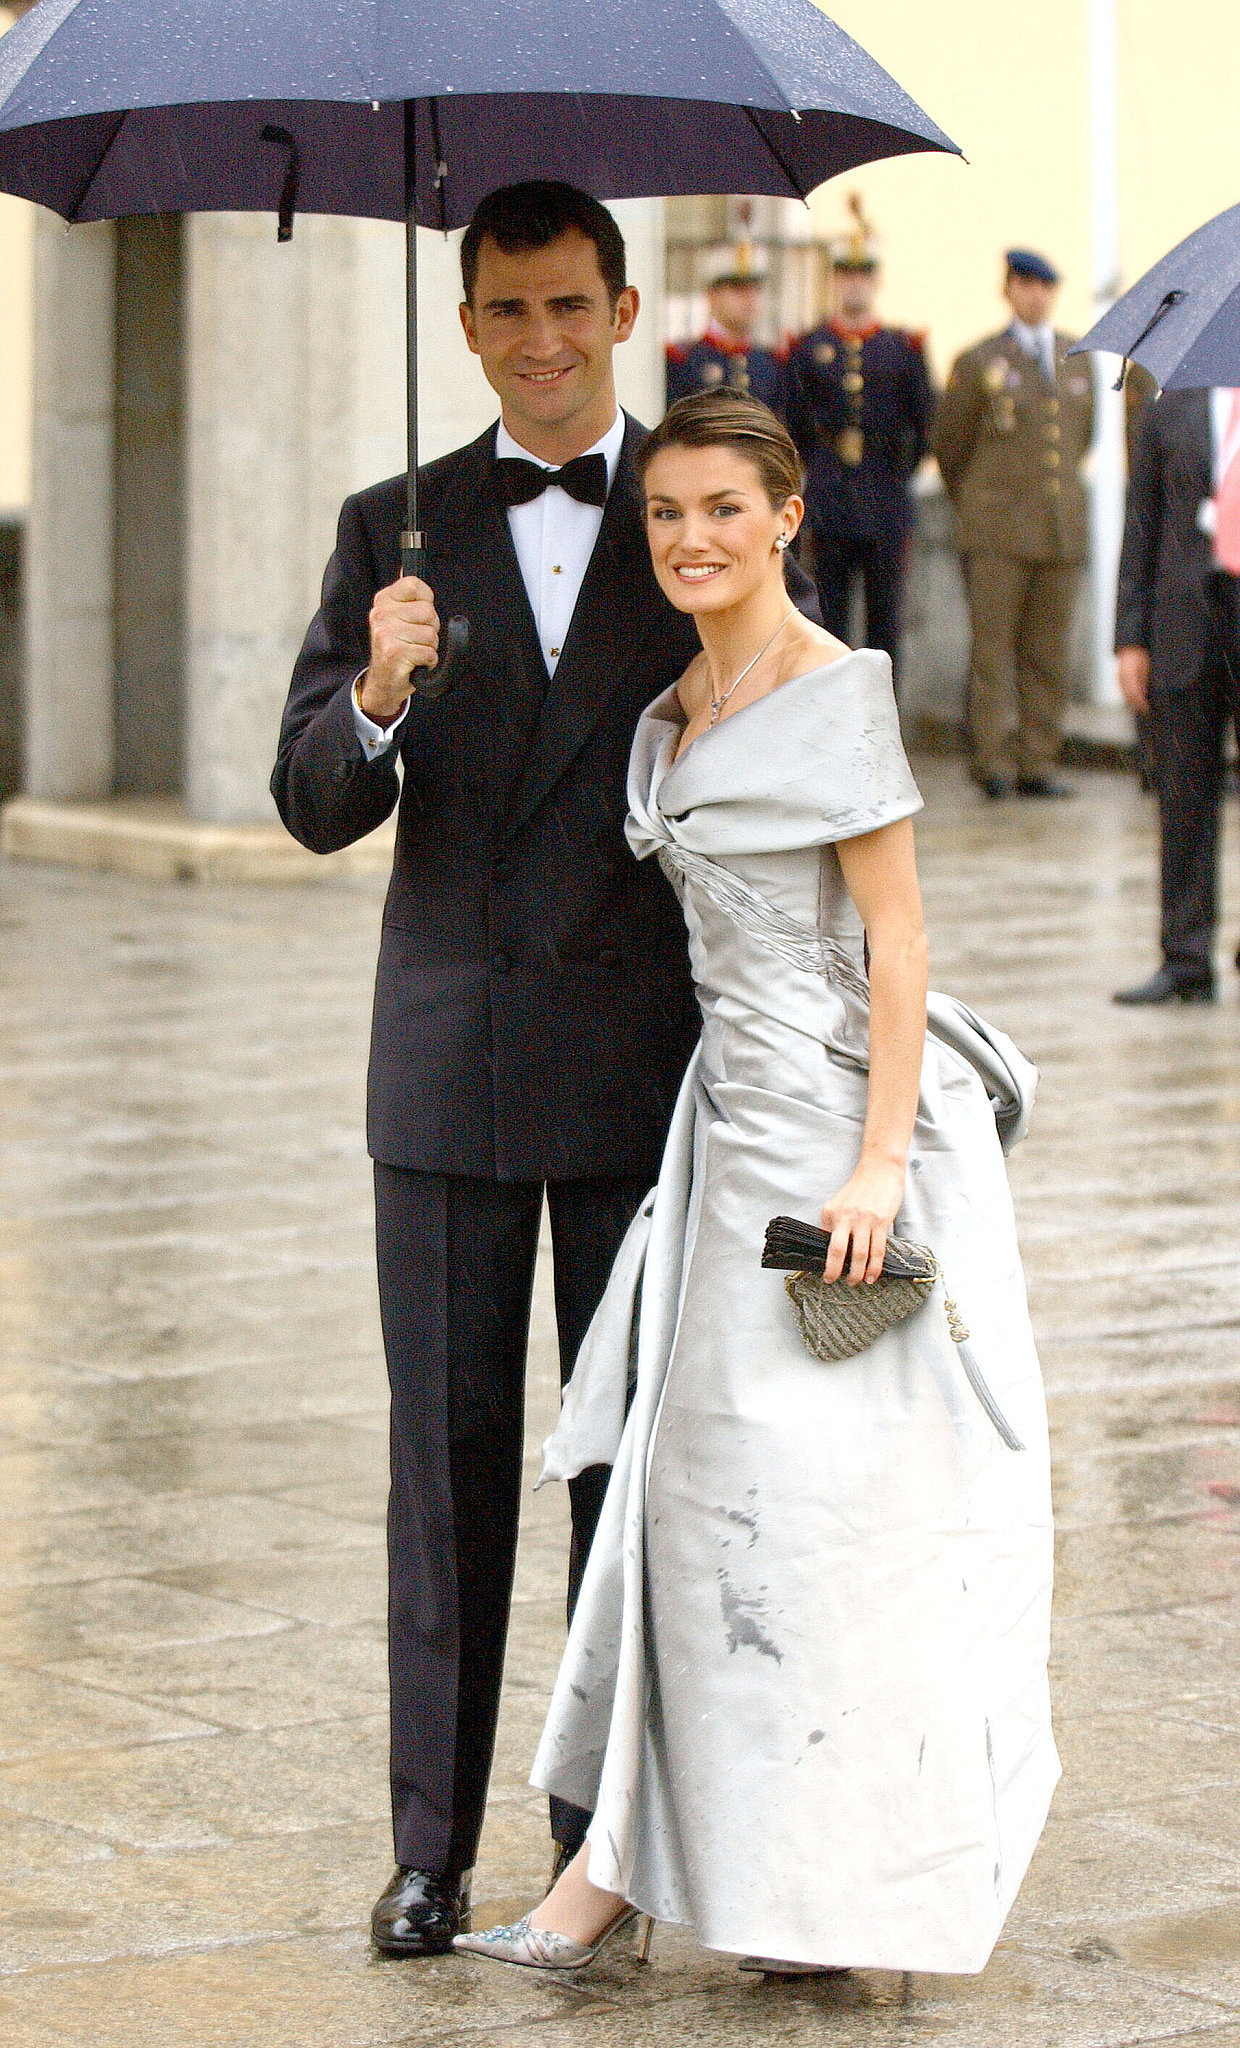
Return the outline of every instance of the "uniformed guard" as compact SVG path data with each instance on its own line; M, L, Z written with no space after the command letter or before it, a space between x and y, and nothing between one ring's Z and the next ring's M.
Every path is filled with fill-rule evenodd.
M1007 251L1004 292L1014 317L1006 328L965 351L955 363L939 412L934 446L946 489L956 505L972 622L972 657L969 711L973 777L988 797L1070 795L1072 790L1052 772L1059 755L1068 689L1069 637L1080 572L1087 550L1087 505L1080 469L1093 433L1093 383L1087 362L1066 356L1072 340L1050 324L1060 275L1044 256L1022 248Z
M668 405L693 392L728 387L759 399L782 417L785 399L786 349L765 347L753 339L760 317L764 277L750 242L710 251L707 260L707 294L710 317L705 333L693 344L669 344L666 353L666 392Z
M882 325L874 313L880 267L877 247L857 195L851 195L854 231L830 243L833 303L832 317L802 338L790 352L787 421L806 467L807 518L824 625L839 638L847 639L853 577L859 572L863 582L866 645L886 650L898 668L904 573L916 513L909 482L926 452L935 401L920 334Z

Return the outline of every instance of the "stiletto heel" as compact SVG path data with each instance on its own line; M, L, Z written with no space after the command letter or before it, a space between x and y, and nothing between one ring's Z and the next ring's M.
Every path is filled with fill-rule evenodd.
M529 1913L512 1926L499 1926L477 1933L459 1934L452 1945L456 1951L527 1968L577 1973L587 1968L622 1934L632 1928L639 1918L647 1919L640 1961L648 1956L654 1923L625 1903L592 1944L583 1944L553 1930L530 1927Z
M635 1938L635 1960L643 1966L649 1963L656 1923L652 1915L640 1915Z

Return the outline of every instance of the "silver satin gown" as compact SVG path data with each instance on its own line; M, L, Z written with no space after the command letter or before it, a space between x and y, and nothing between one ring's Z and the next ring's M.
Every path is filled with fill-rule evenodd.
M671 1127L659 1182L622 1249L547 1453L549 1477L614 1453L614 1471L531 1782L591 1809L590 1878L661 1919L691 1924L707 1947L831 1965L967 1973L984 1967L1028 1865L1058 1776L1047 1685L1052 1530L1045 1411L1001 1150L986 1087L960 1055L928 1035L899 1232L934 1248L986 1379L1024 1448L1006 1448L966 1382L937 1291L927 1307L851 1361L823 1365L804 1349L781 1275L759 1266L766 1221L782 1211L810 1220L856 1165L866 1106L868 1024L862 931L833 847L911 814L922 804L901 747L887 656L863 650L794 680L703 733L674 761L681 726L668 695L645 713L631 753L628 834L638 858L658 854L681 893L704 1030ZM636 1358L636 1390L624 1422L625 1377Z

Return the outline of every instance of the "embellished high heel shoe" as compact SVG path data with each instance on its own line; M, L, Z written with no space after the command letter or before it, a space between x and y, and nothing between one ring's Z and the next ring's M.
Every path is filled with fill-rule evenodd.
M512 1926L499 1926L479 1932L458 1935L453 1944L454 1950L521 1967L566 1972L582 1972L629 1929L636 1929L635 1958L644 1965L649 1957L655 1922L626 1903L592 1944L583 1944L552 1930L531 1928L529 1913Z

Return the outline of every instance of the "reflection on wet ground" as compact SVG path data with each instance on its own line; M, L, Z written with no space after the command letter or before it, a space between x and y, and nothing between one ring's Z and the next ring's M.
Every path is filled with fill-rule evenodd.
M1033 1134L1012 1169L1054 1427L1059 1541L1056 1701L1065 1777L1043 1845L995 1959L979 1980L879 1977L767 1986L664 1929L646 1972L622 1963L569 1987L457 1961L383 1965L368 1954L365 1916L390 1867L385 1781L384 1386L371 1261L369 1181L361 1134L364 1060L380 891L366 880L309 888L170 887L0 865L0 2039L7 2048L169 2048L370 2048L370 2044L752 2044L940 2042L946 2048L1053 2048L1198 2041L1240 2048L1240 990L1229 964L1217 1009L1119 1011L1108 991L1154 965L1154 826L1148 802L1118 777L1082 777L1075 804L985 806L951 765L922 763L929 804L920 834L937 981L1008 1027L1044 1072ZM524 1782L561 1639L564 1505L550 1488L527 1501L503 1727L477 1890L485 1917L509 1916L531 1897L546 1866L546 1821ZM529 1439L540 1442L552 1407L552 1310L543 1274L536 1302ZM1229 819L1228 957L1240 935L1235 818Z

